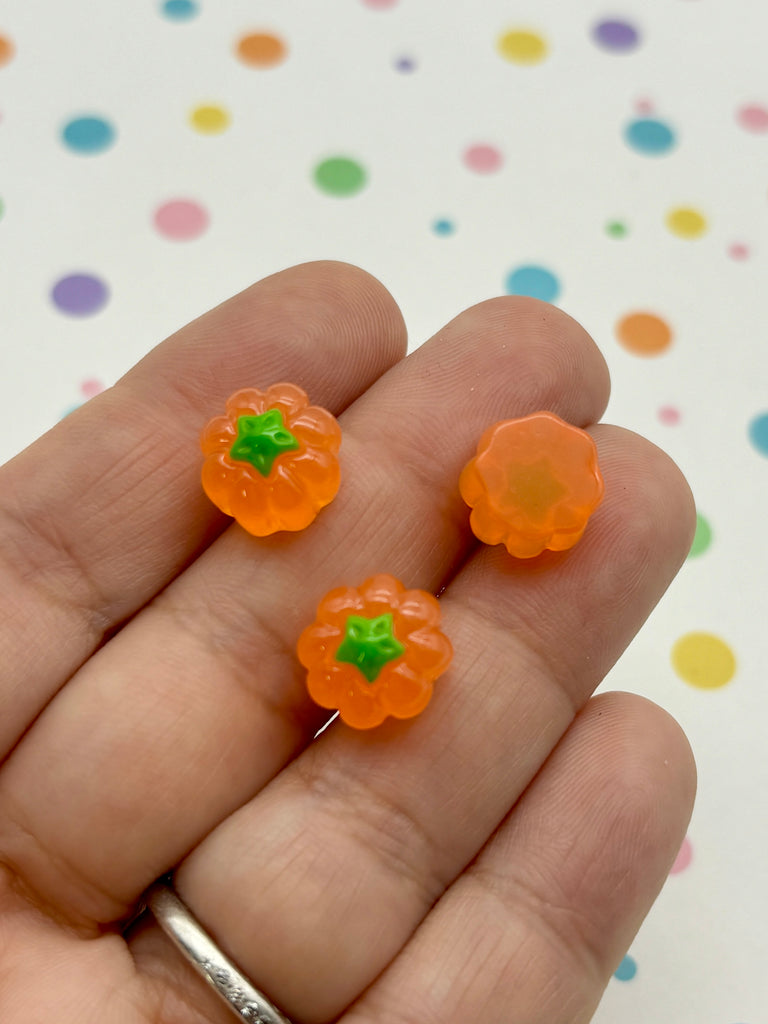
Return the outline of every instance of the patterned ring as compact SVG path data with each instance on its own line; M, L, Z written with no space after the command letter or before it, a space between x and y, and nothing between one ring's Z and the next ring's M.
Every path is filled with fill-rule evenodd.
M208 983L238 1018L251 1024L292 1024L289 1020L257 989L219 949L178 896L167 878L155 883L145 895L146 903L160 926L190 963Z

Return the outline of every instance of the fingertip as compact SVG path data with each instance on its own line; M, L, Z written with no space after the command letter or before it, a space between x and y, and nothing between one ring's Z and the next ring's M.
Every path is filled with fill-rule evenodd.
M486 328L477 340L484 345L486 337L497 338L499 359L504 357L508 341L513 338L517 347L524 346L529 352L528 363L532 370L539 369L542 385L530 387L531 412L546 408L547 386L552 379L561 381L565 393L570 388L583 391L587 381L591 399L591 406L579 425L585 426L598 420L604 412L609 400L611 387L609 367L600 347L583 325L559 307L529 296L499 295L482 301L469 308L457 320L467 318L467 324L473 318ZM579 404L575 393L569 402L577 409Z
M342 261L320 260L300 264L274 276L295 272L297 285L305 278L313 293L320 292L332 313L336 316L339 309L343 309L351 321L352 329L356 327L362 337L374 332L380 341L383 358L392 363L397 362L406 355L408 344L407 327L400 307L388 288L376 277L357 265Z
M494 422L545 410L554 411L569 422L584 427L597 422L605 411L610 394L610 380L607 365L596 343L582 326L561 310L539 300L520 296L496 296L482 301L460 312L410 355L393 391L399 404L417 405L426 390L435 409L454 429L443 431L448 445L456 433L455 426L459 421L469 428L471 444L462 443L466 459L478 436Z
M161 378L165 388L182 396L186 405L195 408L214 398L221 402L235 389L247 383L269 384L288 379L307 390L311 398L338 413L407 353L407 332L402 314L392 295L379 280L353 264L331 261L316 261L286 268L256 282L187 325L150 353L119 382L144 392Z
M632 564L639 573L651 566L661 568L663 572L659 577L665 590L690 551L696 526L696 508L690 485L680 469L669 455L644 437L625 428L602 424L592 431L598 446L601 467L605 477L605 500L595 516L603 535L616 551L617 542L627 544L633 552Z
M622 787L633 794L639 791L651 793L649 810L658 810L660 803L672 809L683 833L692 813L697 787L697 770L695 756L688 738L678 721L662 706L639 694L622 691L606 691L592 698L581 713L585 726L599 726L603 739L597 754L621 780ZM670 845L671 854L676 853L679 843Z

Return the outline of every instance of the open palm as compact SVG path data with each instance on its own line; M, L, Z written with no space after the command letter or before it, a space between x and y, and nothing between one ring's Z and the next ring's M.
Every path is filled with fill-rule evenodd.
M657 893L682 840L696 785L691 753L677 725L655 705L626 693L589 697L661 596L688 551L694 518L688 486L666 456L633 433L596 423L608 402L608 373L595 344L566 314L535 300L504 297L473 306L406 359L402 317L384 287L357 268L319 262L287 270L250 288L162 343L113 388L78 410L0 471L0 1015L5 1024L224 1024L232 1017L146 914L128 926L149 883L175 867L177 890L221 947L296 1024L570 1024L589 1020L607 981ZM313 743L326 715L307 696L294 645L326 590L341 583L356 585L378 571L441 595L444 625L456 658L421 717L361 733L335 722ZM233 390L292 380L341 418L343 483L337 499L302 533L255 539L217 513L200 490L198 432ZM606 498L574 550L521 562L473 540L456 481L480 434L491 422L547 408L594 434L606 483Z

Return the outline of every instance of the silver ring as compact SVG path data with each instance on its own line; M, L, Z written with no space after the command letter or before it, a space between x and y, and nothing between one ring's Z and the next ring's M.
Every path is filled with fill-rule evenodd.
M190 963L237 1016L250 1024L292 1024L238 969L219 949L166 880L159 880L145 894L146 903L160 926Z

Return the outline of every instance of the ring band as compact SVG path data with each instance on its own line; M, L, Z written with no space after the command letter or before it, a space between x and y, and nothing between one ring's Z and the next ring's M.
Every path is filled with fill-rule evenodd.
M236 1016L250 1024L292 1024L289 1020L257 989L219 949L179 897L167 880L159 880L148 890L145 897L146 903L160 926L194 968L209 984Z

